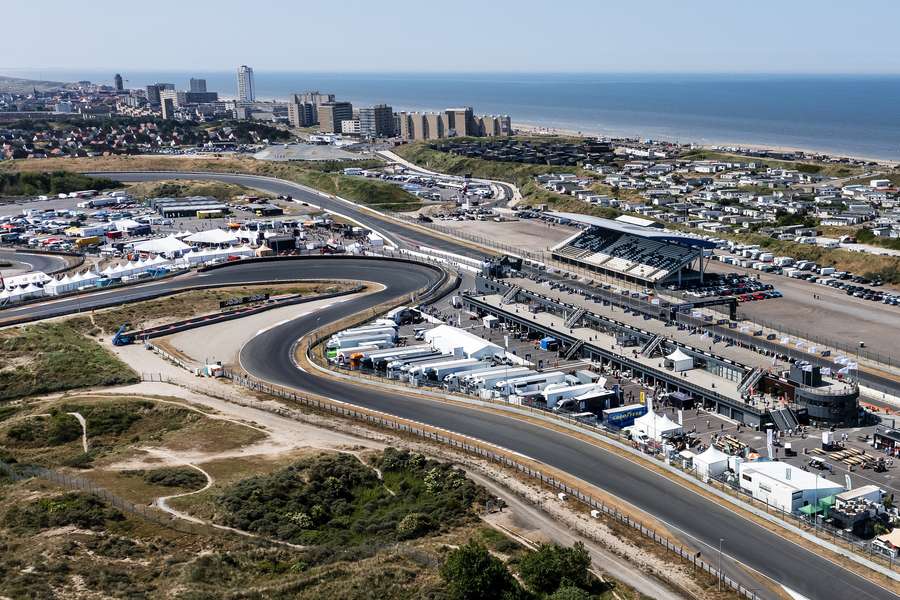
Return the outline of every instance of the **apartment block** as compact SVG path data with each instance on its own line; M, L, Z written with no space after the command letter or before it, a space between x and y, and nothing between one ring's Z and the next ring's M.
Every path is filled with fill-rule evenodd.
M351 102L326 102L317 106L319 121L319 126L321 132L328 133L340 133L342 121L353 119L353 110Z

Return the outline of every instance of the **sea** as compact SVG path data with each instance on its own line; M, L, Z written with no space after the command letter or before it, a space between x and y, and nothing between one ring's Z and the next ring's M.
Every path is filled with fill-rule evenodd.
M477 114L508 114L515 124L609 136L624 136L705 144L748 145L798 149L869 158L900 161L900 75L793 75L521 73L322 73L255 70L257 99L286 99L293 91L320 90L362 106L385 102L400 110L438 110L458 106L472 106ZM178 89L187 88L189 77L205 77L210 91L217 91L224 97L236 96L235 72L201 71L121 71L129 86L138 87L157 82L174 83ZM0 69L3 75L62 81L88 80L111 85L114 72Z

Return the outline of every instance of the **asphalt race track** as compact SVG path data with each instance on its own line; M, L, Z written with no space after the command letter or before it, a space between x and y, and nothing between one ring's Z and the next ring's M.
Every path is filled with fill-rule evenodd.
M65 267L67 263L63 257L46 254L33 254L25 252L18 252L7 250L0 250L0 262L22 263L29 266L31 271L51 272Z
M726 572L738 581L748 581L729 558L759 571L808 599L847 598L860 599L900 597L757 525L659 475L614 454L562 434L504 416L441 403L327 379L296 369L289 354L295 341L320 326L363 311L386 300L400 297L439 280L438 272L428 266L374 258L340 257L306 257L299 259L234 264L195 275L0 311L1 316L33 316L42 318L125 302L151 295L169 293L199 285L222 285L303 279L356 279L383 284L386 289L364 297L346 301L263 332L245 345L240 356L243 367L258 378L456 431L521 453L587 481L657 517L700 547L707 561L716 561L720 539L724 539ZM468 255L476 254L464 247L393 224L374 220L371 214L336 200L328 200L310 192L307 200L292 183L237 175L181 174L180 177L220 179L284 194L348 215L399 240L415 237L416 242ZM140 179L176 179L177 173L143 174ZM760 591L761 597L774 597L768 591ZM124 174L105 174L123 180Z

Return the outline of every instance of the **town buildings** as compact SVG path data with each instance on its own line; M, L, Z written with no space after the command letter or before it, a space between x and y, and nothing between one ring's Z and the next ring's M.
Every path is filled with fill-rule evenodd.
M367 138L394 137L394 119L393 110L391 106L384 104L379 104L372 107L364 107L359 109L359 133L362 137Z
M207 84L206 79L200 78L190 78L190 92L195 93L202 93L207 92Z
M341 121L353 119L353 108L350 102L329 101L321 104L317 107L320 131L327 133L340 133L342 129Z
M398 114L399 126L398 133L403 140L412 141L442 139L447 137L482 136L506 136L511 135L512 131L510 116L475 116L471 107L462 108L450 108L438 113L402 112Z
M250 66L241 65L238 70L237 76L238 96L239 101L245 103L250 102L254 102L256 97L255 92L255 84L253 70Z

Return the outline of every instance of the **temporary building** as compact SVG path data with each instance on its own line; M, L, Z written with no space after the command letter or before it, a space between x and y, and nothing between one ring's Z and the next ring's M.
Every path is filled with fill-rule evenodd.
M682 434L683 430L682 426L663 415L659 415L651 411L646 414L635 419L633 428L643 433L650 438L656 441L660 441L666 437L670 437Z
M712 477L716 477L725 472L728 468L728 462L729 456L712 446L705 450L705 451L694 457L693 462L697 474L704 482Z
M671 362L674 371L679 372L689 370L693 368L693 358L685 353L679 348L666 357L667 361Z
M34 271L18 275L4 278L3 282L6 288L10 290L17 288L23 288L30 284L42 285L50 281L52 278L45 273L40 271Z
M441 325L425 332L424 340L441 352L472 358L483 359L505 354L501 347L463 329L447 325Z
M191 246L181 241L173 234L163 238L157 238L133 244L133 249L138 252L143 252L152 254L163 255L170 258L180 256L191 250Z
M185 238L186 242L204 245L213 245L217 246L234 244L238 242L238 238L234 233L220 229L213 229L195 233L190 235Z
M29 283L25 288L21 290L21 294L22 300L25 300L33 298L37 298L45 295L44 290L33 283Z
M755 499L786 512L794 513L800 511L802 507L812 505L808 511L815 512L821 510L821 501L826 498L845 491L844 487L818 475L782 461L756 461L739 464L739 481L741 488L750 493Z

